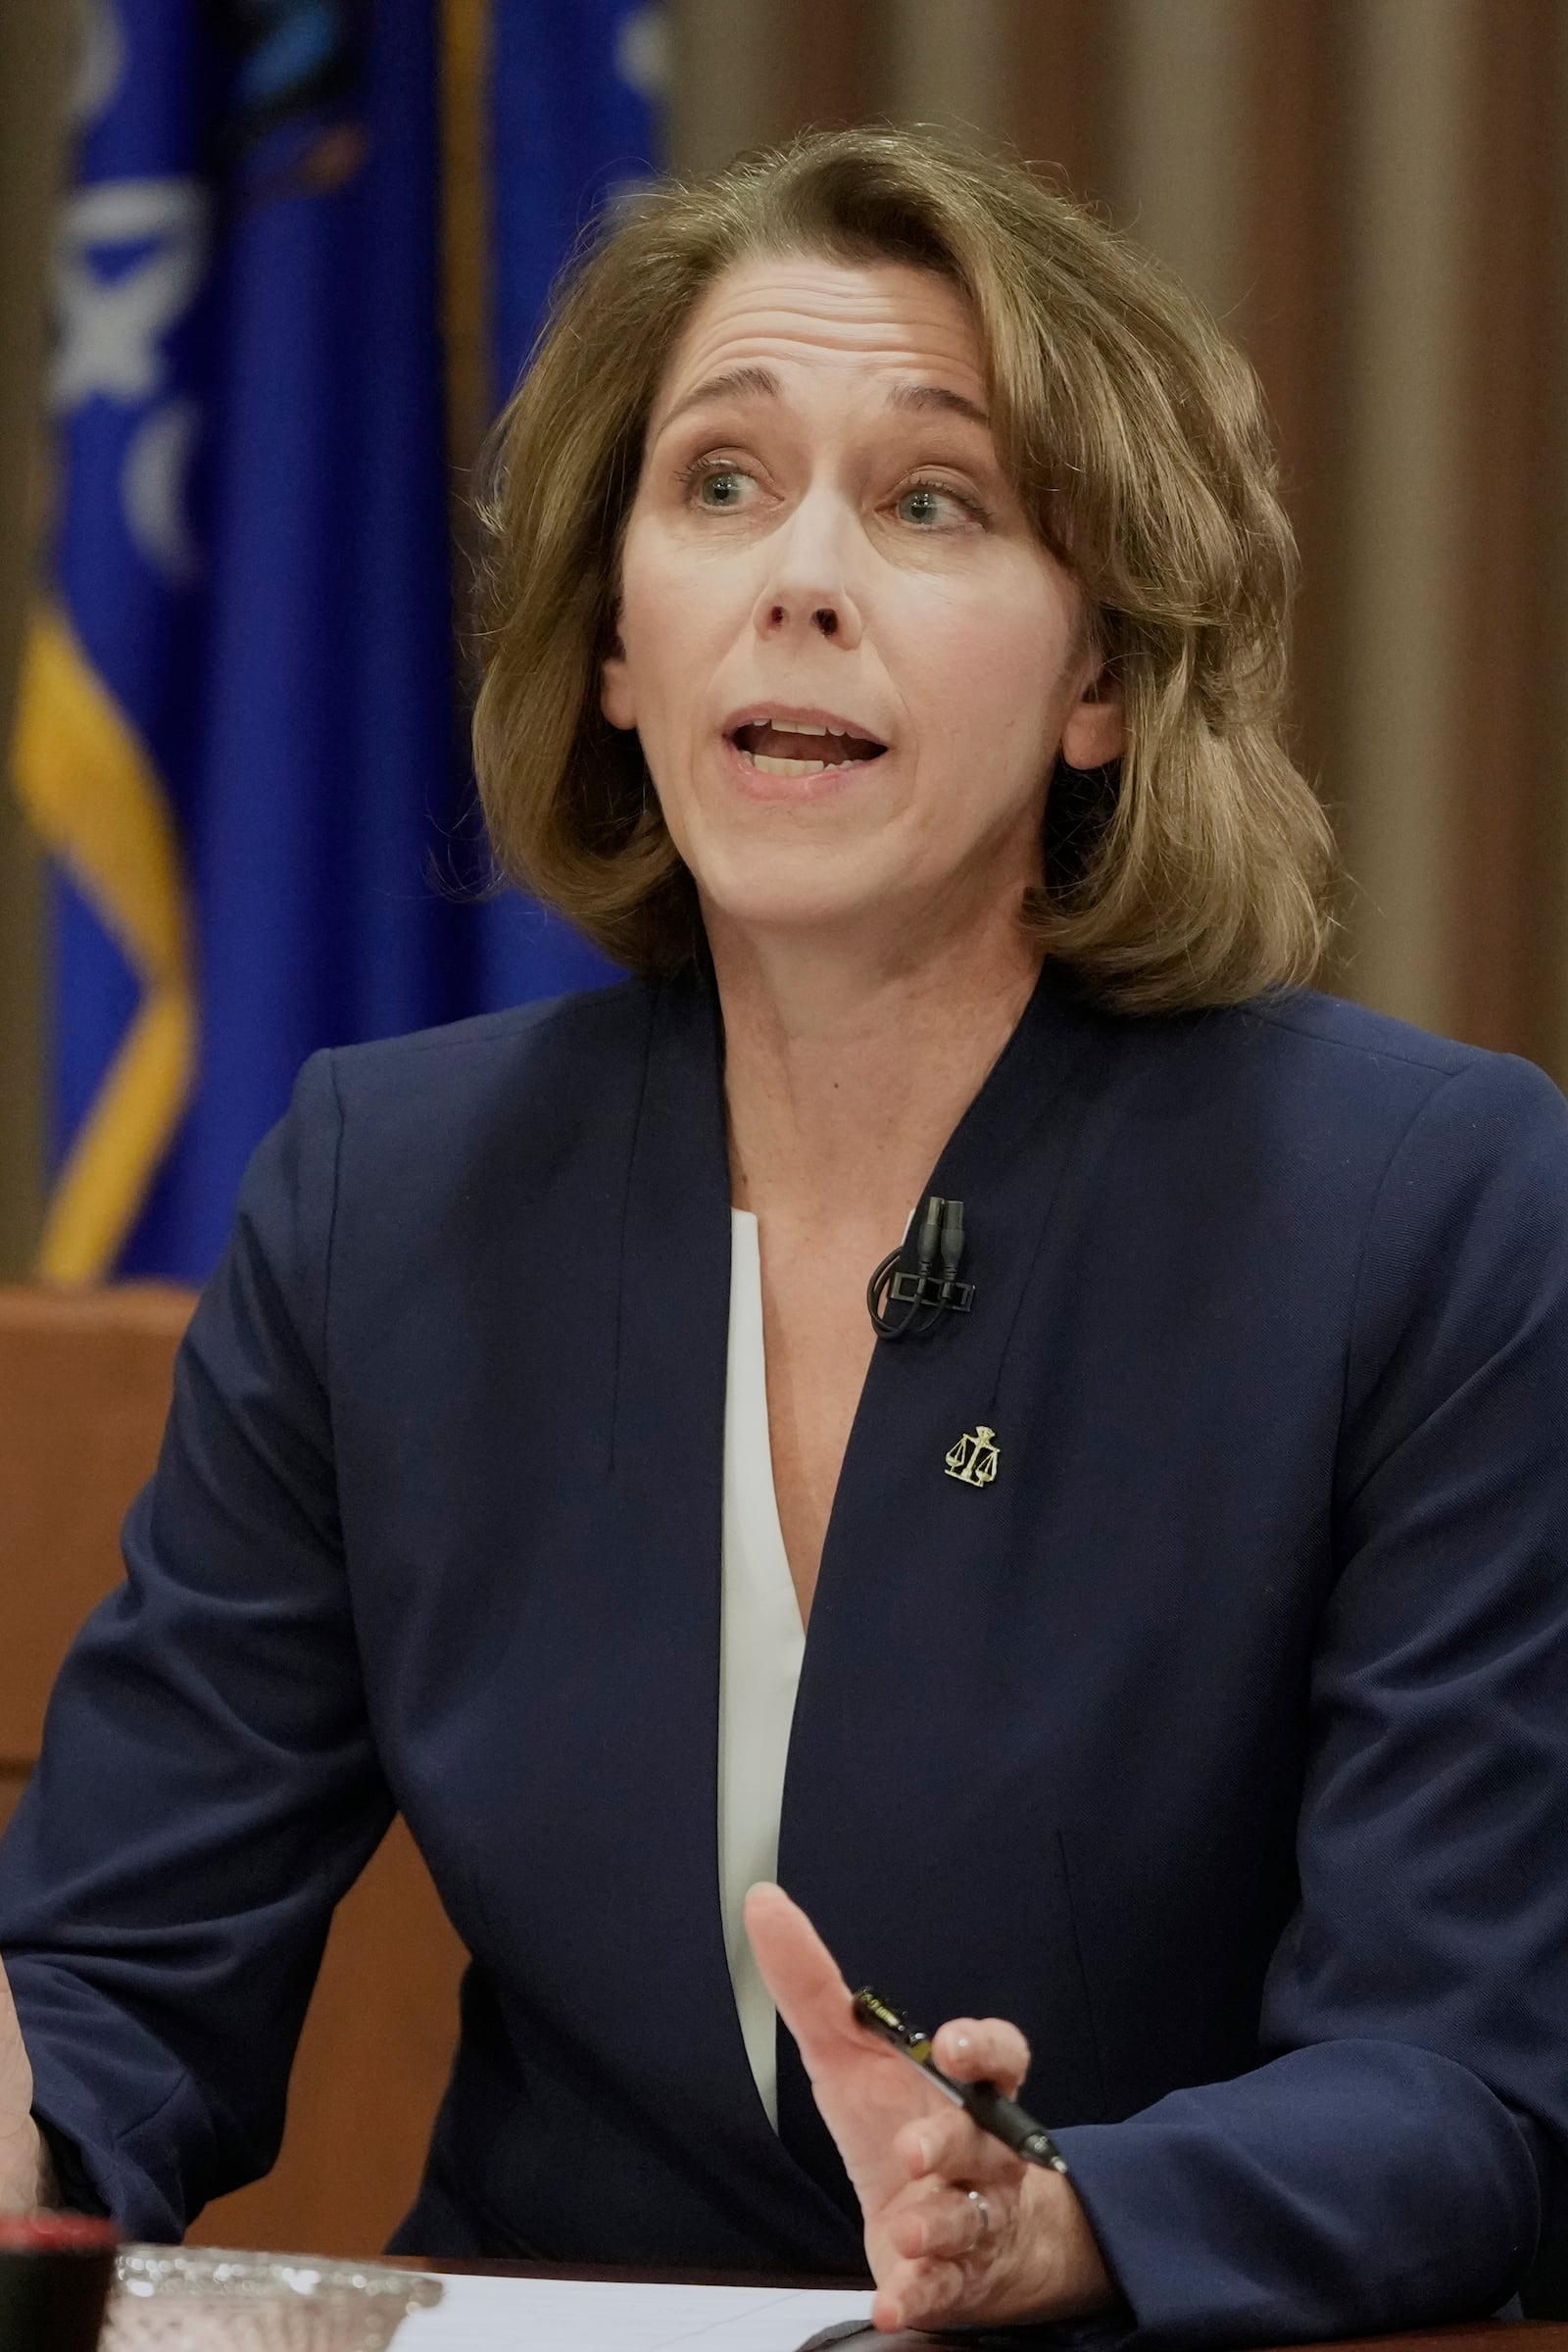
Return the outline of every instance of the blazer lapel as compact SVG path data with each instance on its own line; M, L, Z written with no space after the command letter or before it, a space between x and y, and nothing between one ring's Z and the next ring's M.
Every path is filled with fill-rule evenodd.
M1052 1207L1089 1121L1104 1112L1117 1060L1116 1027L1091 1012L1049 964L1016 1031L944 1152L927 1189L965 1201L964 1276L977 1286L970 1316L948 1315L928 1338L879 1344L857 1411L827 1532L793 1727L781 1825L780 1879L813 1919L853 1983L871 1981L930 2026L945 2016L1016 1998L1003 1972L987 1968L980 1905L1042 1964L1071 1935L1054 1876L1009 1849L1018 1804L989 1805L1008 1761L987 1749L1001 1728L987 1723L988 1658L1004 1631L1007 1580L1026 1551L1009 1522L1020 1457L1049 1439L1019 1412L1019 1383L1006 1377L1023 1308L1049 1254ZM855 2201L789 2035L780 2032L780 2131L788 2146L849 2214ZM949 1449L987 1427L999 1447L996 1482L978 1489L948 1473ZM1039 1841L1054 1863L1054 1836L1042 1818Z

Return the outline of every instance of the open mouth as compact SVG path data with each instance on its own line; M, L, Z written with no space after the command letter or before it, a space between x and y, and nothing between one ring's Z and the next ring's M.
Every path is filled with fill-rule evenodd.
M793 718L787 721L760 721L741 724L729 736L745 760L760 772L783 777L803 777L865 762L881 757L887 747L868 735Z

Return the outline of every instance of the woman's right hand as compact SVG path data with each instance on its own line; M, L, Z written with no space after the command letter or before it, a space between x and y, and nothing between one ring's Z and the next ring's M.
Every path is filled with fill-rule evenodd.
M49 2171L45 2147L31 2114L32 2073L4 1968L0 1964L0 2213L27 2210L47 2201Z

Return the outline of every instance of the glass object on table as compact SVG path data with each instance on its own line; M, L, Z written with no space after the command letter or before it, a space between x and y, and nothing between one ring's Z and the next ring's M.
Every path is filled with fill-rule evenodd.
M385 2352L409 2312L437 2305L443 2292L439 2279L371 2263L215 2249L130 2245L121 2252L100 2352Z

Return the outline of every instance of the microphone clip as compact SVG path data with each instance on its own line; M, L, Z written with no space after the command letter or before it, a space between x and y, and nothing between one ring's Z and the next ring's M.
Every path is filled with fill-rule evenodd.
M926 1337L944 1312L969 1313L974 1298L975 1284L957 1279L964 1246L963 1201L933 1195L928 1198L915 1240L915 1264L912 1270L902 1268L903 1245L876 1268L867 1287L867 1308L879 1338Z

